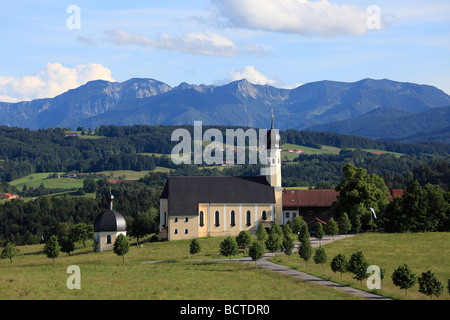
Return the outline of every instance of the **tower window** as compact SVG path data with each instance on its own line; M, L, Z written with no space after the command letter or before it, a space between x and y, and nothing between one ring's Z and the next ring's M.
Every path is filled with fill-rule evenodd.
M178 217L175 217L174 220L175 223L178 222Z

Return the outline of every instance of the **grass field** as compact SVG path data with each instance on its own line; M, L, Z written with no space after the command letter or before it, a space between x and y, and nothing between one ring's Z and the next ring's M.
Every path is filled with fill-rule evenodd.
M71 257L62 252L55 263L42 253L43 245L24 246L20 248L22 255L14 258L11 264L8 259L0 259L0 299L47 299L51 300L82 299L143 299L186 300L190 299L201 300L245 300L262 299L266 300L309 299L331 300L342 299L356 299L356 297L328 288L316 285L256 267L253 263L247 264L232 262L226 259L221 262L212 262L208 259L221 258L218 251L220 242L224 238L199 239L203 250L195 257L189 257L189 241L144 243L143 247L131 246L129 253L125 255L125 262L112 252L93 253L90 246L85 248L80 245ZM81 290L69 290L65 284L69 276L66 272L69 265L78 265L81 271ZM150 260L168 260L165 262L147 264L140 262Z
M10 182L10 184L14 186L20 190L21 190L25 184L28 187L38 188L42 182L46 188L68 188L66 189L74 188L78 188L83 187L83 179L74 179L70 178L62 177L58 179L48 179L46 178L53 173L35 173Z
M257 267L253 263L247 264L232 262L226 259L221 262L213 262L208 260L222 258L218 251L222 237L199 239L202 248L200 253L195 256L189 256L189 240L166 242L143 243L143 247L136 246L134 241L125 257L125 262L112 252L93 253L91 243L85 248L80 244L71 256L61 252L55 263L42 253L43 245L36 245L19 247L21 255L14 258L11 264L8 259L0 259L0 299L151 299L178 300L191 299L201 300L214 299L240 300L244 299L299 300L319 300L355 299L355 297L333 289L320 286ZM359 282L353 279L350 274L344 274L343 280L331 271L329 263L334 255L341 252L348 257L357 250L362 249L369 262L387 270L382 289L376 292L397 299L426 299L426 296L418 292L418 284L408 291L407 298L404 292L393 285L390 277L396 267L406 262L418 276L431 268L445 284L450 277L450 233L423 233L419 234L363 234L338 241L324 246L328 256L328 261L323 273L321 265L315 265L311 258L306 269L304 261L295 254L289 258L279 253L274 261L338 282L360 288ZM68 275L65 270L71 265L78 265L81 270L81 290L69 290L66 285ZM450 296L446 290L439 300L449 300ZM147 264L143 261L166 261ZM362 289L366 289L364 280Z
M382 289L377 291L382 294L397 299L430 299L418 291L419 287L418 283L408 291L407 298L404 291L393 285L391 277L393 272L397 267L406 263L418 277L424 272L431 270L435 272L445 287L444 293L438 298L442 300L449 300L450 296L447 292L447 279L450 279L450 233L410 233L400 234L366 233L335 242L324 246L328 259L323 272L322 265L316 265L311 257L307 269L304 261L299 258L298 254L293 255L290 259L283 255L278 255L275 261L318 276L322 278L337 282L357 288L368 290L364 280L362 285L354 279L352 274L344 273L341 281L340 274L335 274L330 267L330 263L333 257L339 253L343 254L349 259L351 254L359 249L363 251L369 263L387 269L383 282Z
M394 152L381 150L375 149L362 149L360 150L372 153L376 153L387 154L393 155L398 158L404 155L403 153ZM358 150L355 148L347 148L350 150Z
M281 146L280 147L280 148L285 149L303 149L305 154L338 154L341 150L338 148L323 146L319 149L300 145L290 144L285 144ZM284 158L284 155L289 155L287 156L294 155L296 159L297 156L298 158L298 154L291 153L287 152L282 152L282 158Z

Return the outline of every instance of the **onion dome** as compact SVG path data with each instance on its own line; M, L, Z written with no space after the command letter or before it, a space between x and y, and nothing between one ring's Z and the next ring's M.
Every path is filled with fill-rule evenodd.
M108 197L110 201L110 205L109 209L103 212L96 217L94 223L94 232L102 232L107 231L112 232L119 231L126 231L126 222L124 217L118 212L113 209L113 202L114 196L110 193L109 197Z

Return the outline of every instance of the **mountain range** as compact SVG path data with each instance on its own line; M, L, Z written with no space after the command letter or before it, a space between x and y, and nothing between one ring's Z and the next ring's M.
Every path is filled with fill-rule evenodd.
M155 124L168 125L192 124L196 121L202 121L204 125L240 126L260 128L269 128L271 109L274 110L276 127L282 130L288 129L337 132L358 135L378 139L417 139L418 132L428 132L435 137L434 141L442 141L439 137L447 133L446 128L450 127L449 116L450 96L433 86L385 80L364 79L353 83L323 80L302 85L294 89L282 89L267 85L259 85L253 84L244 79L219 86L182 83L174 88L155 79L133 78L123 82L93 81L52 98L12 103L0 102L0 125L23 127L33 129L53 127L72 128L78 127L93 128L103 125L114 125Z

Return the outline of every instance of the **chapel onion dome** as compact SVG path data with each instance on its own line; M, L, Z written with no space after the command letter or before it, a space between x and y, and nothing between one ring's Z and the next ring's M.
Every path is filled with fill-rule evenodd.
M97 216L94 222L94 232L100 232L111 231L116 232L126 231L126 222L124 217L118 212L113 209L113 201L114 197L110 192L109 198L110 202L110 208Z
M275 130L274 127L273 121L274 117L272 113L272 119L271 128L272 129L268 130L266 137L266 148L269 149L279 149L280 137L278 130Z

